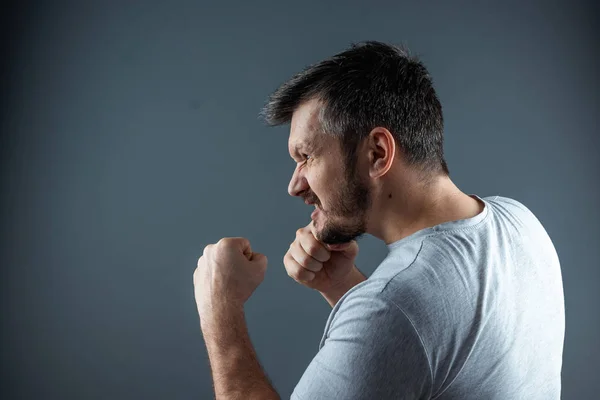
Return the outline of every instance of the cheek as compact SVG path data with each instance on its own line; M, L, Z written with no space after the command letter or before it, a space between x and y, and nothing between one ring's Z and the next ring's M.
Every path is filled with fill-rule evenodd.
M310 190L313 194L316 199L317 203L322 206L325 206L325 204L329 203L336 198L341 189L341 188L337 180L322 176L317 178L316 178L309 182Z
M308 188L308 192L312 194L312 196L317 203L318 204L322 204L323 195L328 192L326 183L318 176L309 176L307 178Z
M317 192L322 191L328 187L331 182L330 178L327 174L320 171L311 171L307 178L311 188L314 187Z
M335 195L342 187L339 174L344 172L336 170L332 165L318 164L316 160L315 162L310 168L306 176L307 181L310 189L318 199L321 205L321 200L327 201L327 199Z

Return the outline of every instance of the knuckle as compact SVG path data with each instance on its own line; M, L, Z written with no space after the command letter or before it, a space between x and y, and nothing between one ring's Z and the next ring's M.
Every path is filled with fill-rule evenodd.
M300 280L299 279L299 276L302 268L298 269L297 267L293 266L286 266L286 272L288 276L296 281Z
M305 267L308 267L311 261L311 257L308 254L304 253L300 258L300 264Z
M306 283L310 281L312 276L312 273L309 271L302 271L302 275L301 273L298 277L298 280L304 283Z
M306 256L304 260L301 264L306 270L315 271L321 270L320 269L320 263L316 261L311 257L310 256Z
M308 246L307 250L310 255L313 256L317 254L319 250L319 246L317 244L313 243L310 243L312 244Z
M288 270L287 273L288 276L296 281L298 281L298 274L297 272L292 270Z

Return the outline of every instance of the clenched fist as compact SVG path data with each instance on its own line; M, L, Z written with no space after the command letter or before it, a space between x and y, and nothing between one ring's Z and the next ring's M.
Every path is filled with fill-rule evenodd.
M328 293L347 285L354 268L354 261L359 251L358 244L354 241L341 245L326 245L318 241L315 236L313 222L301 229L296 232L296 237L284 257L284 264L289 276L303 285L323 293Z
M214 309L225 308L240 309L264 279L268 261L265 255L253 252L249 240L242 237L233 237L220 239L217 244L209 244L204 248L203 255L199 258L193 278L196 302L201 319L209 319Z

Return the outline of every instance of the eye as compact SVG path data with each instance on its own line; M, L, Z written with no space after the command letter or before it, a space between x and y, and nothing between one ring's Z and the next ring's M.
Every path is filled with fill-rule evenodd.
M302 154L303 158L307 160L309 160L307 159L311 156L304 154Z

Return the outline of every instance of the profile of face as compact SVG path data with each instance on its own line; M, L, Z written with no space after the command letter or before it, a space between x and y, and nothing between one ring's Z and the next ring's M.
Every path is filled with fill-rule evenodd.
M317 211L312 218L317 240L326 244L342 244L358 238L366 232L368 215L371 204L371 192L367 182L358 169L358 160L351 160L349 164L346 162L338 139L319 132L318 111L318 103L313 100L302 105L294 112L291 123L289 146L290 154L297 164L288 188L290 195L303 197L304 201L314 205Z

